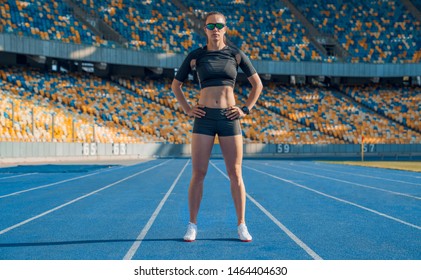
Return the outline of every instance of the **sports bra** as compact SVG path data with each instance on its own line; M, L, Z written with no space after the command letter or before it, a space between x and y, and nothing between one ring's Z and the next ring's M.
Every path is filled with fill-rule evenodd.
M226 85L234 87L238 71L239 66L248 78L257 72L246 55L239 49L231 46L227 46L221 50L213 51L208 51L207 46L200 48L196 49L189 53L178 70L175 79L181 82L184 82L190 72L196 70L201 89L208 87L215 86L222 86Z

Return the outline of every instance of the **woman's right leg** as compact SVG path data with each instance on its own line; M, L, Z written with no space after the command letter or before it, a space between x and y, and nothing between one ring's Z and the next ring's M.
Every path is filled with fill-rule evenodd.
M190 215L190 222L196 224L197 224L197 217L199 210L203 192L203 184L207 171L210 157L215 137L208 135L193 133L192 136L191 152L192 156L192 177L190 183L188 194L189 207Z

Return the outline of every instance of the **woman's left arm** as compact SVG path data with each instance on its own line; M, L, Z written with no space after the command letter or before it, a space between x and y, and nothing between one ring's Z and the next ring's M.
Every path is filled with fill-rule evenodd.
M258 74L256 73L249 77L248 78L248 79L252 86L252 88L249 94L245 104L239 104L230 108L226 113L226 114L229 119L233 119L242 118L246 116L247 114L243 109L245 105L247 107L249 112L253 108L257 101L262 91L263 87L261 80Z

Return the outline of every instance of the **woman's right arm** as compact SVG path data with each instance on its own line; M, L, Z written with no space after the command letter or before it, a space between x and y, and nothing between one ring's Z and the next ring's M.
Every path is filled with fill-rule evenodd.
M177 100L181 106L183 110L186 114L190 115L191 108L186 98L182 89L182 84L184 84L176 79L173 79L172 85L171 86L173 93L174 93Z
M173 79L172 85L171 86L172 90L175 95L176 98L181 106L183 110L188 116L193 117L200 118L205 115L205 112L199 108L203 108L204 106L198 104L192 107L189 104L186 98L182 89L182 84L184 84L176 79Z
M193 117L199 117L204 116L205 112L199 109L204 106L196 105L191 107L186 98L182 89L183 81L185 81L192 69L192 64L195 63L196 51L192 51L194 52L189 53L178 70L176 75L172 82L171 88L183 110L188 116Z

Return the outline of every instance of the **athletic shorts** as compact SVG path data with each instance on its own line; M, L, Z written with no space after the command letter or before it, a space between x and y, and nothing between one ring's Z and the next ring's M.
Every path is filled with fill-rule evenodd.
M222 137L225 136L230 136L241 135L242 133L239 119L230 120L226 117L225 113L225 109L213 108L202 108L207 114L201 118L194 118L193 133L199 134L203 134L213 136L217 135Z

